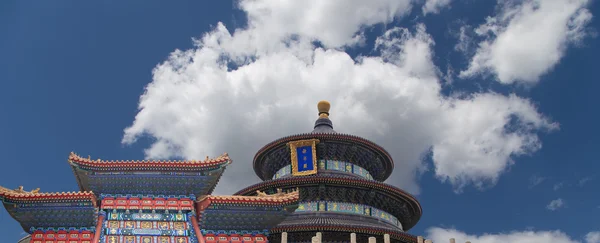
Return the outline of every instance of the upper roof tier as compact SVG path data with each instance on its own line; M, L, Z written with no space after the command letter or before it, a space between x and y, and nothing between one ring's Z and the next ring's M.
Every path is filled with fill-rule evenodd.
M96 171L127 171L150 170L173 171L196 171L209 170L220 165L230 163L231 160L226 152L217 158L211 159L207 156L205 160L201 161L191 160L179 161L165 160L130 160L110 161L98 159L96 161L89 158L84 158L79 156L72 151L69 156L69 162L71 165Z
M375 180L383 181L391 175L394 165L393 161L389 153L382 147L366 139L357 136L346 134L336 132L333 128L333 124L329 117L330 102L322 101L317 104L319 113L319 117L316 121L312 132L284 137L276 140L262 147L256 154L254 158L253 164L255 172L262 180L270 180L278 170L291 163L291 156L287 143L292 141L310 139L318 139L319 143L316 146L316 154L318 160L334 160L350 162L356 164L369 171Z
M102 194L145 194L168 195L194 195L198 197L211 193L225 169L232 161L226 153L214 159L207 158L203 161L106 161L98 159L83 158L71 152L68 161L74 172L81 191L92 191L98 196Z

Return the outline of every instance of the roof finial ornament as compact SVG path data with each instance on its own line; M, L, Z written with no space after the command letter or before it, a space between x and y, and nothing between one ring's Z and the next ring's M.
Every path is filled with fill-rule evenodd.
M331 120L329 118L329 112L331 105L328 101L324 100L323 100L318 103L317 107L319 112L319 117L316 121L312 133L336 133L333 129L333 124Z
M317 106L318 107L319 115L320 118L328 118L329 114L330 106L331 106L329 102L325 100L323 100L319 102Z
M13 190L16 192L22 193L25 192L24 189L24 188L22 185L20 186L16 189Z

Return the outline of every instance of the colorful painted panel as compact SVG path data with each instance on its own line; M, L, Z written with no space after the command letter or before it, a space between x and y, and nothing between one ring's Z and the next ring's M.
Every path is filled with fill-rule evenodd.
M360 214L364 211L364 206L362 205L357 204L347 203L329 202L327 205L327 211L340 212L347 213Z
M187 221L188 219L187 215L182 213L136 213L114 212L109 212L107 219L112 220L126 220L149 221Z
M169 207L177 208L187 202L191 203L191 200L179 198L157 198L151 195L144 198L128 197L121 195L116 195L109 198L105 197L102 201L114 206L112 210L106 213L107 217L103 224L102 234L100 242L107 243L191 243L197 243L191 222L190 223L193 212L183 213L177 210L167 211ZM165 210L142 211L142 209L136 210L120 209L119 207L125 205L129 206L144 205L164 205Z
M93 233L91 229L85 228L72 228L68 230L61 228L57 229L51 228L47 228L43 229L41 228L35 230L31 233L32 238L30 242L34 243L53 242L57 243L61 242L66 243L91 243L93 237Z
M277 179L283 177L283 176L291 174L291 165L288 165L278 170L273 179Z
M392 215L384 211L365 205L350 203L339 202L325 201L312 201L308 202L304 202L300 203L296 211L297 213L323 211L345 213L367 215L380 219L402 228L402 226L398 219Z
M137 198L139 197L121 198L113 196L105 196L102 200L101 209L111 209L150 210L174 210L191 211L193 208L193 200L192 202L193 194L192 197L172 198L166 200L163 198L157 198L155 199L147 197Z
M104 241L100 242L107 243L188 243L197 242L194 240L190 240L189 238L185 237L161 236L107 236Z
M378 209L373 208L370 210L372 210L371 214L372 216L386 221L396 225L398 224L398 222L397 218L388 213Z
M317 163L319 170L328 170L341 171L354 174L367 179L372 180L374 179L367 170L357 165L352 164L352 163L334 160L319 160ZM273 179L281 178L292 173L291 165L287 165L276 172Z
M297 209L296 208L296 212L313 212L318 211L318 202L303 202L305 203L300 203Z
M263 236L264 235L248 236L247 235L241 236L232 236L224 234L221 234L217 236L213 235L208 235L203 237L206 243L243 243L268 242L267 237Z

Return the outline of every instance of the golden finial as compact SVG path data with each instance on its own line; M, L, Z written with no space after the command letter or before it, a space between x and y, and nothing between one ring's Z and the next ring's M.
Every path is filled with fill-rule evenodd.
M325 100L323 100L319 102L317 106L318 107L319 115L320 118L328 118L329 114L330 106L331 106L329 102Z

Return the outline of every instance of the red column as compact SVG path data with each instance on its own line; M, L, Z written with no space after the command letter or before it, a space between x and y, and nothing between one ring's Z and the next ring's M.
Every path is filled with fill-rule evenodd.
M201 233L199 228L197 218L196 220L196 215L192 215L191 219L194 230L196 234L197 240L198 238L199 243L205 243L205 241L202 234Z
M97 226L96 224L96 229L93 240L92 242L96 243L99 242L100 238L101 230L102 232L102 225L104 218L105 214L104 213L100 213L98 217Z

